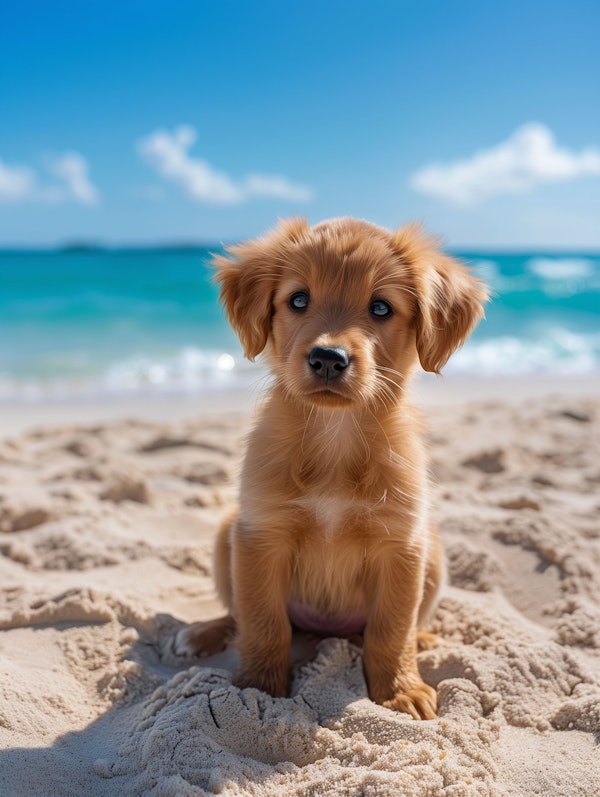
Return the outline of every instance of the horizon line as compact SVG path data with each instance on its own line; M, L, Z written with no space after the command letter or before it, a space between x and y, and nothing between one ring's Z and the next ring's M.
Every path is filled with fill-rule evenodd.
M150 242L113 242L94 240L76 239L52 244L48 243L34 244L12 243L0 243L0 253L57 253L137 251L149 250L162 251L173 251L222 249L248 239L241 237L224 241L166 240ZM600 245L596 249L563 244L555 246L544 244L516 244L504 243L479 245L475 244L455 244L442 246L443 250L459 254L544 254L563 254L600 256Z

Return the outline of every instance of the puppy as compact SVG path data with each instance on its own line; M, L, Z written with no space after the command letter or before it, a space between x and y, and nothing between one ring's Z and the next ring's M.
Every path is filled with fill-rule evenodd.
M417 634L435 607L443 576L441 545L428 516L428 484L421 421L407 399L407 385L418 361L426 371L438 372L482 316L486 290L463 266L444 254L413 225L392 232L364 221L341 217L310 227L304 219L287 220L262 238L230 248L225 256L216 257L216 276L227 315L250 360L263 353L274 377L249 441L241 476L239 506L222 525L216 545L215 572L217 589L230 614L211 623L197 623L179 631L174 649L188 655L211 655L235 638L240 662L236 685L256 687L278 697L287 694L292 626L324 636L363 634L364 673L372 701L425 720L436 717L436 692L420 678L416 660Z

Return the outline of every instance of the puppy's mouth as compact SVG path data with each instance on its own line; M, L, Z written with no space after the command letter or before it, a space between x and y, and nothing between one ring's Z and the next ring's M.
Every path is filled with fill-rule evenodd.
M349 395L347 390L342 390L340 385L321 385L304 391L305 396L312 398L322 398L326 400L332 398L341 399L350 402L354 399Z
M355 399L347 394L340 391L326 388L317 389L304 391L303 396L303 400L311 404L329 407L347 407L355 403Z

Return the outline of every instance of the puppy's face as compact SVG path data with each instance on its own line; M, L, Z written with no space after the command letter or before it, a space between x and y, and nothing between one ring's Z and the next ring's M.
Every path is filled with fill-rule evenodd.
M365 222L349 219L336 219L311 228L303 219L283 223L268 236L229 250L232 257L216 258L217 278L222 284L221 295L231 322L251 359L263 351L280 386L287 396L311 405L335 407L390 405L396 401L418 358L425 369L438 371L481 316L485 290L464 268L438 252L415 228L405 228L393 233Z
M272 302L272 322L266 352L270 364L285 392L291 396L317 405L338 406L392 400L415 361L414 329L411 323L414 313L414 303L408 270L381 241L354 235L339 239L323 228L308 247L304 246L291 253L277 281Z

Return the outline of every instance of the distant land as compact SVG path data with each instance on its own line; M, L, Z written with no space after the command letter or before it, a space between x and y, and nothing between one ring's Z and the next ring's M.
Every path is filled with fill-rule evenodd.
M219 250L245 239L241 238L224 241L173 240L138 242L110 242L99 240L81 240L75 239L53 244L41 244L29 245L21 243L0 245L0 253L19 252L33 252L82 253L121 251L180 251ZM505 245L496 247L490 246L448 246L442 247L447 251L463 258L472 256L481 257L500 255L523 256L560 256L594 257L600 254L599 249L586 249L575 247L513 247Z
M79 241L78 240L45 245L9 244L0 245L0 252L6 253L15 252L38 252L75 253L107 252L122 251L159 251L163 250L174 251L191 251L211 249L219 250L238 241L226 241L228 242L185 241L129 242Z
M127 243L109 244L102 242L74 241L70 241L56 247L56 250L64 252L77 252L127 250L181 250L185 251L212 248L222 248L223 244L215 242L180 241L149 243Z

